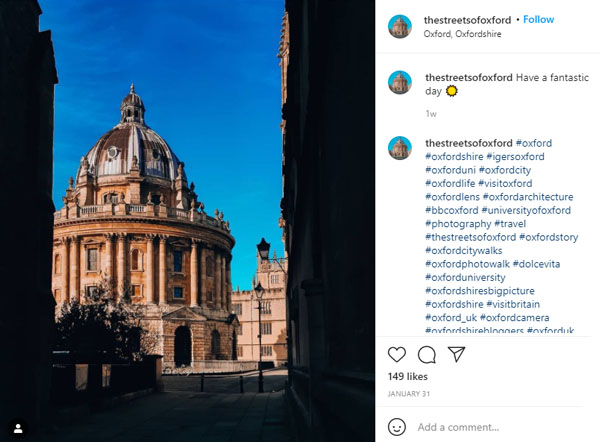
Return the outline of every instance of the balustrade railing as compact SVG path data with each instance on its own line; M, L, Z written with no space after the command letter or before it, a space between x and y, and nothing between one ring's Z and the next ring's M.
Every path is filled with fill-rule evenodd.
M128 213L145 213L146 211L146 205L136 204L128 204L127 206L128 210Z
M124 210L122 204L107 204L105 205L90 205L84 206L65 208L61 211L54 212L54 221L64 221L81 217L89 218L92 217L103 217L144 214L147 216L160 216L160 206L150 206L146 204L125 204ZM198 212L194 214L191 210L170 207L166 207L166 212L167 218L174 218L187 220L196 223L211 226L228 230L221 221L202 213Z
M103 211L103 206L99 205L91 205L89 206L84 206L80 207L80 214L84 215L95 214Z
M175 210L175 216L179 217L180 218L184 218L189 219L190 217L190 212L186 210L177 208Z

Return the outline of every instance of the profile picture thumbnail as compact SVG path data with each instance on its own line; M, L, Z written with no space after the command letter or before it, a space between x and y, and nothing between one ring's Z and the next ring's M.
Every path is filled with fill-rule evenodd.
M410 33L412 29L412 24L409 18L403 15L396 15L390 19L388 25L388 29L390 33L393 37L401 39L407 37Z
M388 81L388 85L391 91L396 94L403 94L407 93L410 89L412 85L412 80L409 74L403 71L396 71L390 75Z
M397 160L403 160L409 157L412 150L412 146L410 141L406 138L401 136L397 136L392 139L389 143L388 147L388 151L391 157Z

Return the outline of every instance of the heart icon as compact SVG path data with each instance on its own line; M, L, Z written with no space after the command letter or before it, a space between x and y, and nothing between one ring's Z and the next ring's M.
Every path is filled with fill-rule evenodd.
M402 359L403 359L406 354L406 351L404 347L390 347L388 350L388 354L393 361L398 362Z

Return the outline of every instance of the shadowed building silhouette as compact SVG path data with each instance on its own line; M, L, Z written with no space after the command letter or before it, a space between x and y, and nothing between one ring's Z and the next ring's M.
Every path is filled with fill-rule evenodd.
M287 0L280 49L282 88L283 181L282 218L288 262L287 302L288 306L289 378L287 394L299 439L303 441L367 441L375 439L374 346L374 243L374 95L374 2L361 0L329 1ZM361 33L349 33L348 29L361 28Z
M1 152L0 177L4 207L16 211L2 218L3 236L0 269L0 279L2 283L2 307L0 315L0 333L4 358L0 368L0 421L3 435L10 420L17 417L26 420L30 433L35 433L45 414L49 395L50 357L53 326L54 303L50 289L52 238L52 178L54 111L54 85L58 82L50 31L39 32L39 16L42 12L36 0L2 0L0 4L0 145Z

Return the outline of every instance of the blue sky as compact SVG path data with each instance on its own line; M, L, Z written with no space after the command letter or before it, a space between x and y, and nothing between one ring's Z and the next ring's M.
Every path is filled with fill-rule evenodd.
M276 248L278 256L284 256L278 223L281 192L280 74L277 56L283 11L283 0L76 0L39 0L43 13L40 18L40 30L51 29L59 80L55 96L54 203L60 209L69 176L75 175L80 159L102 135L120 121L119 105L133 82L146 107L146 122L167 141L180 159L185 162L188 179L196 184L196 192L210 215L217 208L225 213L237 242L233 252L232 281L234 287L249 288L256 265L256 245L263 236Z

